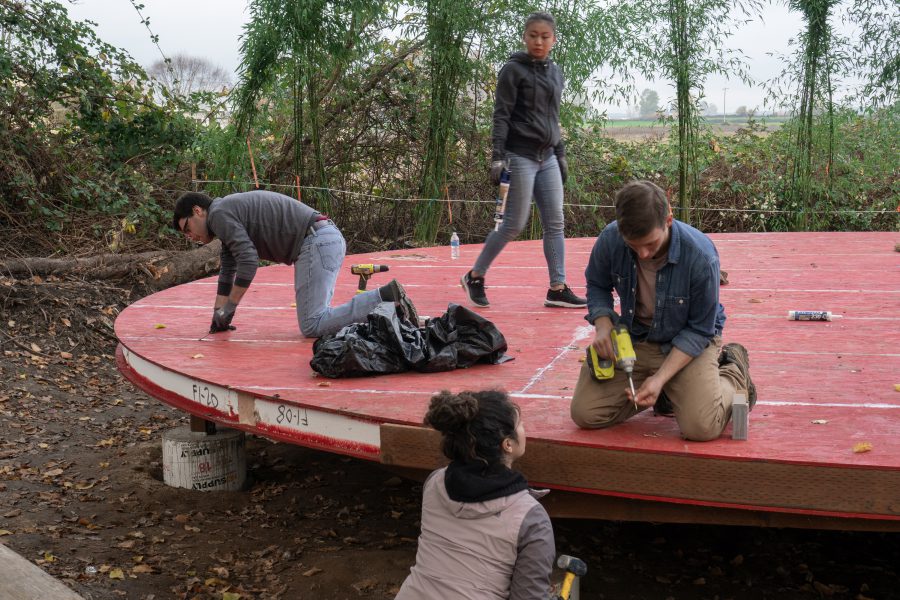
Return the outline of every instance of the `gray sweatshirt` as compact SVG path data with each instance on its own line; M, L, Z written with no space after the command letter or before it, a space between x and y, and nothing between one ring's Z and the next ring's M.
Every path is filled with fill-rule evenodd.
M452 500L447 493L444 468L431 473L424 486L420 534L415 564L395 600L545 600L549 597L551 571L555 554L555 545L551 522L545 510L534 497L545 493L525 489L503 497L481 502L460 502Z
M210 233L221 240L222 244L218 294L226 296L233 285L248 287L254 278L260 259L292 265L298 257L308 229L318 215L314 209L288 196L268 191L252 191L229 195L214 200L208 209L207 224Z
M549 60L535 60L525 52L516 52L509 57L509 61L502 67L498 75L493 118L492 140L493 144L492 161L506 160L508 151L535 161L545 160L552 150L558 157L565 157L565 147L561 137L559 121L559 111L564 81L557 65Z

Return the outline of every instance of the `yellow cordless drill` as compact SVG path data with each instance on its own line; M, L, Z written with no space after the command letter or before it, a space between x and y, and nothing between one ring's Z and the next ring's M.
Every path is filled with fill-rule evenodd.
M595 380L600 381L612 378L614 374L614 369L618 368L624 371L627 375L635 406L637 410L636 395L632 377L636 356L628 330L624 325L620 324L610 330L610 336L615 356L615 361L600 359L593 344L588 346L586 359L592 376Z
M355 275L359 275L359 280L358 289L356 293L360 294L366 291L367 281L374 273L386 272L390 269L387 265L367 264L355 264L350 267L351 273Z

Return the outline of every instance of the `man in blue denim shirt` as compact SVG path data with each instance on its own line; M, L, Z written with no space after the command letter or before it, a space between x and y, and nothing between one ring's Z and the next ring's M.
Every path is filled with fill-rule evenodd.
M711 240L697 229L673 219L664 191L649 181L631 181L616 194L616 221L608 225L596 240L586 271L588 310L587 320L596 327L594 344L601 359L615 357L609 333L616 324L624 324L630 332L637 357L633 375L637 391L632 399L625 373L617 370L612 379L598 381L592 378L587 363L582 367L571 405L572 418L581 428L609 428L654 405L663 393L668 397L684 438L701 442L717 438L729 421L734 393L746 389L751 409L757 397L750 377L747 350L739 344L720 345L725 316L719 297L719 257ZM613 289L619 295L621 316L614 311Z

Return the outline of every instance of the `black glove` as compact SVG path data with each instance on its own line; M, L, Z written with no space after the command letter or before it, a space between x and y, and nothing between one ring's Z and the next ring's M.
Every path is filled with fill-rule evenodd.
M214 309L213 317L209 333L214 333L236 329L231 324L237 305L229 300L221 307L215 310Z
M507 169L507 162L502 160L492 162L490 173L490 179L492 184L496 186L500 184L501 175L503 171Z
M566 157L562 156L563 157L557 157L558 164L561 176L563 187L565 187L567 180L568 170L568 166Z

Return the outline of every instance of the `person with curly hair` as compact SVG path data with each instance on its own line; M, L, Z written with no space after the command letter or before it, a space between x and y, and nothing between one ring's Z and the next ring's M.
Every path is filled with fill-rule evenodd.
M526 436L519 409L503 391L466 391L454 394L444 390L432 398L424 421L443 435L442 449L450 464L431 473L424 484L421 527L415 564L396 598L402 600L431 598L476 599L544 600L548 599L555 548L552 526L548 514L537 499L548 492L530 490L524 476L511 465L525 453Z

